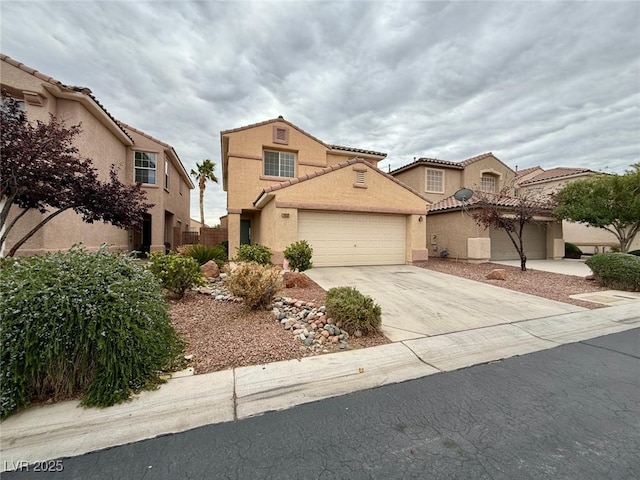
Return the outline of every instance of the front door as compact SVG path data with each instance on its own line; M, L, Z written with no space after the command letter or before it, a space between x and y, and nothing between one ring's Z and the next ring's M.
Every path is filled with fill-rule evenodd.
M246 244L251 244L250 237L250 220L247 220L241 219L240 226L240 243L241 245Z

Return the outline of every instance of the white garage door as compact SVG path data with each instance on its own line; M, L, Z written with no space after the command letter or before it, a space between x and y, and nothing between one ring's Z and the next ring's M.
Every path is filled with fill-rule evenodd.
M298 217L298 239L307 240L313 248L313 266L382 265L406 264L406 216L300 211Z
M528 259L546 259L546 224L529 223L525 225L523 233L523 241L525 254ZM491 260L518 260L519 256L513 244L504 230L491 229L490 233L491 245Z

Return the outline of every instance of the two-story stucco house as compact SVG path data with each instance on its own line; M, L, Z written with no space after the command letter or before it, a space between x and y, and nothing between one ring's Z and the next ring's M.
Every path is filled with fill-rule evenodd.
M486 229L476 224L468 210L473 208L472 202L466 204L454 198L454 192L466 188L476 191L495 193L512 187L517 173L491 153L485 153L459 162L455 162L429 158L421 158L389 173L395 178L408 185L427 198L430 202L426 224L426 234L428 245L432 255L436 255L445 250L450 257L473 262L485 262L491 260L504 260L519 259L518 254L504 230ZM562 225L550 216L536 218L534 222L526 225L524 235L525 252L530 259L560 258L563 254ZM502 205L508 213L509 207L508 202Z
M579 180L587 179L596 175L603 175L603 173L584 168L560 167L545 170L539 166L517 172L515 184L519 191L526 192L535 189L542 189L547 192L551 193L559 190L569 183ZM619 242L614 234L603 229L564 220L563 225L564 240L577 245L586 253L595 253L605 251L613 247L619 247ZM628 250L640 249L640 237L636 236Z
M314 249L313 260L314 266L401 264L427 259L424 222L428 202L423 195L377 168L378 162L385 158L386 154L369 150L327 144L282 118L278 118L221 132L223 190L227 191L227 215L222 224L228 228L229 254L232 258L241 244L261 244L271 248L273 263L283 263L283 250L297 240L307 240Z
M87 88L68 86L5 55L0 55L1 64L0 75L1 87L13 97L22 101L28 119L47 122L52 114L69 125L81 124L82 132L74 139L80 155L91 159L102 180L107 180L111 164L115 165L123 183L141 183L147 194L147 201L154 204L139 227L128 231L103 223L86 224L72 211L64 212L43 227L17 251L18 256L69 249L73 244L81 243L89 250L97 249L103 243L124 251L139 249L163 252L166 243L173 243L173 228L188 229L190 216L190 191L194 186L176 152L171 146L117 120L100 104ZM8 249L42 218L38 211L31 211L21 219L9 236L7 244Z

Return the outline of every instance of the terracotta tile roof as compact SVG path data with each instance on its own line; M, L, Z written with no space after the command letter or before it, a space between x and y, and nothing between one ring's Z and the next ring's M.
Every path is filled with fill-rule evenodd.
M432 158L427 158L423 157L418 159L413 162L398 168L390 172L392 175L407 170L414 168L417 166L438 166L455 169L462 170L466 167L472 164L487 158L492 157L496 159L506 167L512 169L499 159L492 154L492 152L487 152L459 162L455 162Z
M465 168L459 163L433 158L428 158L422 157L408 164L398 168L391 171L390 174L393 175L402 171L409 170L416 167L421 165L428 166L443 166L461 170Z
M356 148L337 145L329 145L330 149L349 152L358 153L369 155L379 156L386 157L387 155L386 153L363 149Z
M118 122L106 109L93 95L91 90L86 87L66 85L59 81L19 62L4 54L0 54L0 60L8 63L23 71L24 71L52 85L59 87L60 89L73 91L83 94L92 99L95 104L107 115L122 132L125 135L133 142L133 140L119 124Z
M281 116L261 122L255 123L232 129L225 130L220 132L221 137L228 134L238 132L273 123L277 122L281 122L286 124L321 144L327 148L330 148L330 146L292 123L286 120Z
M542 167L538 166L534 166L536 167L532 167L516 171L516 179L529 174L537 170L543 171Z
M457 200L453 195L429 206L427 214L439 212L461 210L465 204L467 208L474 208L478 202L477 197L472 196L472 198L464 203ZM488 197L495 197L491 203L498 206L509 207L514 207L518 205L520 201L517 197L508 197L495 194L482 193Z
M344 162L326 167L322 169L269 186L263 189L256 199L253 203L255 206L261 198L265 195L285 188L326 174L358 163L365 164L374 171L384 176L393 182L423 199L430 204L429 200L415 190L396 179L389 174L384 172L362 158L355 157Z
M543 171L539 174L521 183L521 185L525 185L535 183L559 179L565 177L574 176L589 173L598 173L589 169L583 168L572 168L561 167L557 168L551 169Z
M463 167L465 167L476 162L489 157L493 157L497 159L491 152L487 152L470 158L459 162Z
M284 123L295 129L301 133L311 138L324 146L328 149L350 152L376 156L387 157L386 153L370 150L344 146L327 144L321 140L280 116L279 117L261 122L255 123L232 129L221 131L219 135L223 136L232 133L238 132L273 123L278 122Z

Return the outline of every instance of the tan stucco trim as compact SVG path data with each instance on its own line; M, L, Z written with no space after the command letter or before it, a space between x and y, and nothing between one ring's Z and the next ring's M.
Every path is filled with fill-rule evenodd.
M369 170L364 166L357 165L353 167L352 166L352 170L358 172L366 172Z
M366 189L368 188L366 184L364 184L354 183L353 186L355 188L359 188Z
M242 213L242 209L231 208L227 210L228 215L229 214L240 214Z
M326 167L326 164L313 163L305 162L298 162L299 165L306 166L310 166L323 168Z
M424 211L409 209L397 208L377 207L357 206L341 204L323 204L296 202L288 202L276 200L276 208L290 208L304 210L340 211L367 213L395 214L408 215L425 215Z
M263 158L259 156L241 154L229 153L228 152L227 156L230 157L246 159L253 160L261 161L264 159Z

